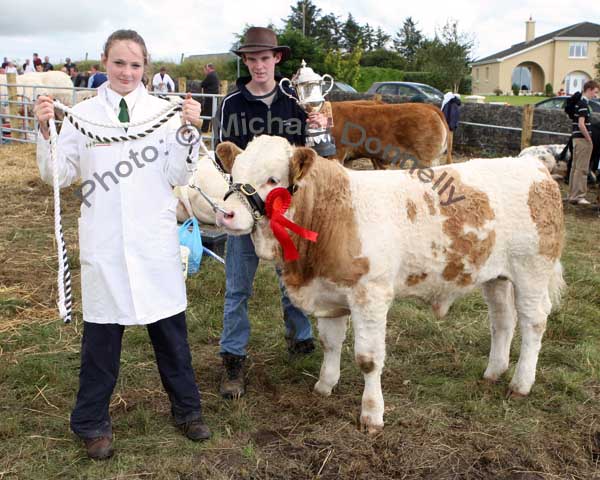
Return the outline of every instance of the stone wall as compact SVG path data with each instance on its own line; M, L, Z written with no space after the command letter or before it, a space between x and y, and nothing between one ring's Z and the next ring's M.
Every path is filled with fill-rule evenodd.
M454 150L467 154L475 154L486 156L514 155L519 153L521 142L521 130L507 130L489 127L467 125L460 123L454 134ZM460 121L495 126L503 126L521 128L522 122L523 108L519 106L510 106L487 104L465 103L460 107ZM533 125L533 130L537 130L558 133L571 133L571 122L562 110L534 110ZM558 144L566 144L569 137L553 134L543 134L533 132L531 145ZM373 99L372 95L341 92L333 92L328 96L331 101L342 101L366 99ZM409 101L407 97L384 95L381 99L386 103L403 103ZM593 122L600 122L600 114L593 114Z

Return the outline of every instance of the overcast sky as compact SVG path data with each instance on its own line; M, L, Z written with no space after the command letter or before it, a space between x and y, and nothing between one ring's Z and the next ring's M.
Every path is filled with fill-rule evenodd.
M58 63L68 56L74 60L84 59L87 52L90 58L98 59L104 42L111 32L120 28L133 28L143 36L153 59L179 61L182 53L186 55L223 52L230 49L234 39L234 33L241 31L245 23L264 26L270 22L282 27L282 19L290 14L290 6L297 2L286 0L244 1L220 0L181 0L172 4L161 0L106 0L93 2L65 0L0 0L0 57L9 56L21 62L35 52L50 56L51 62ZM379 26L393 36L407 16L412 16L426 36L430 36L450 18L458 20L460 29L473 35L476 42L473 56L481 58L523 41L525 37L525 21L531 15L536 22L536 36L583 21L600 22L600 2L589 2L580 8L565 0L507 0L503 2L482 0L477 7L472 0L434 0L427 3L407 2L391 7L392 2L347 0L312 0L325 13L332 12L344 19L350 11L361 25L367 22L375 28Z

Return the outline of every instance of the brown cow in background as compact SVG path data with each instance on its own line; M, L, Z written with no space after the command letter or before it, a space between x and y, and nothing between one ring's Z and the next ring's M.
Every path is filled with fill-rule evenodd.
M370 158L375 169L385 169L392 163L399 162L402 157L414 156L421 166L430 166L436 163L436 159L446 151L449 130L444 115L438 107L424 103L385 104L377 101L360 100L358 101L332 102L333 123L332 134L335 140L337 151L336 158L344 163L357 158Z

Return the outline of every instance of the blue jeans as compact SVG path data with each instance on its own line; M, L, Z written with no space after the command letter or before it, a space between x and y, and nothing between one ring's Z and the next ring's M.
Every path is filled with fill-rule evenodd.
M248 316L248 300L252 294L252 287L259 259L256 255L250 235L227 237L226 264L226 284L223 327L220 344L221 348L221 354L228 353L240 356L246 356L246 347L248 343L250 334L250 324ZM278 270L279 284L282 295L281 299L287 337L297 341L302 341L312 338L312 328L309 320L306 315L292 304L283 285Z

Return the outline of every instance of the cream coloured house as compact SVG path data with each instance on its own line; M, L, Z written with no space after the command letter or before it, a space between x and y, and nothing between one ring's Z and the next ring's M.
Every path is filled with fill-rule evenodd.
M555 93L562 88L568 94L578 91L587 80L596 77L595 64L599 62L598 49L600 38L600 25L589 22L582 22L535 38L535 22L530 18L526 23L526 40L497 53L471 63L472 87L474 94L493 94L495 89L499 89L504 93L510 92L512 85L516 84L532 92L544 92L546 84L550 83Z

